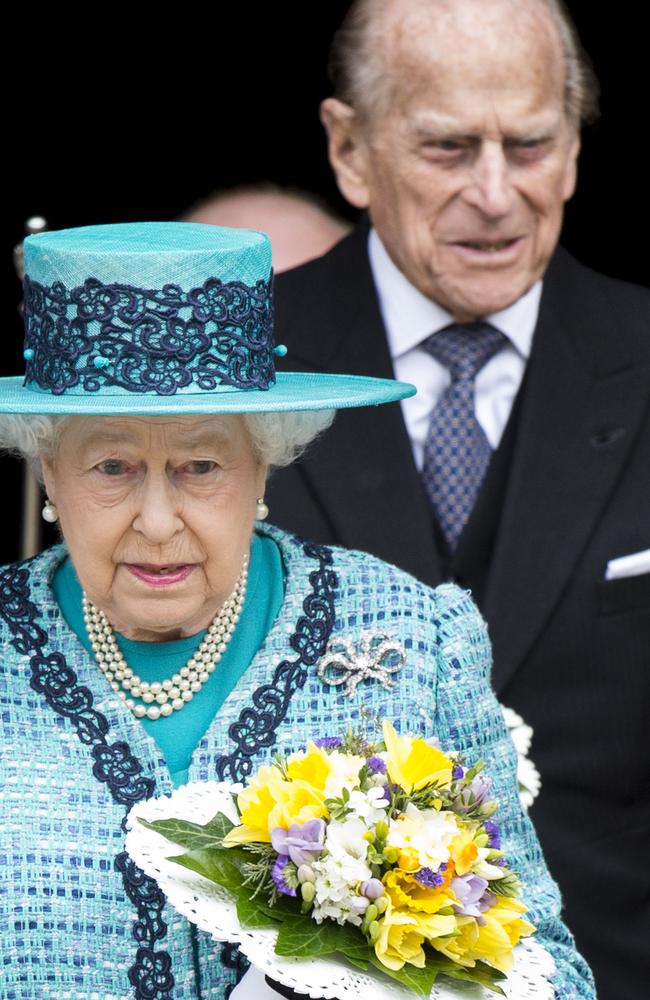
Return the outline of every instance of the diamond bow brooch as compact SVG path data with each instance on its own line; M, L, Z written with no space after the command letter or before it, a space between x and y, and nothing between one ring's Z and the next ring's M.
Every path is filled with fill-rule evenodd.
M400 670L406 662L406 654L402 644L381 633L364 633L356 643L352 639L336 638L329 642L318 666L318 675L324 684L337 686L345 685L343 694L348 697L353 696L359 683L366 679L378 679L385 689L390 690L395 684L391 676Z

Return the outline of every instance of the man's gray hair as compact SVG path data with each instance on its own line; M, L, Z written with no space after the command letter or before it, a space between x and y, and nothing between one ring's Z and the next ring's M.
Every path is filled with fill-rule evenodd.
M377 118L385 108L390 93L380 54L383 48L382 27L382 15L388 5L387 0L354 0L331 43L328 67L328 74L333 87L333 96L350 105L365 125ZM568 119L576 126L594 121L598 117L600 87L590 60L582 46L574 23L563 0L535 0L547 9L558 33L564 56L565 68L565 108Z
M288 465L302 453L311 441L331 424L335 414L335 410L242 414L255 454L260 462L271 467L280 467ZM54 456L68 421L75 418L62 415L50 415L0 414L0 449L19 455L29 462L38 477L42 481L40 458Z

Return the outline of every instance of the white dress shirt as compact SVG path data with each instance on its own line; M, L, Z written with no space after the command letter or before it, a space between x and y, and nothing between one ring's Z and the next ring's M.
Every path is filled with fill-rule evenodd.
M371 228L367 249L397 380L414 383L418 394L400 402L418 470L422 469L423 453L433 408L450 382L449 370L422 348L422 341L455 321L449 313L414 287L391 260L376 231ZM531 287L527 293L506 309L483 318L508 337L508 343L489 360L475 377L475 414L492 448L496 449L503 433L529 357L538 313L542 287L541 279Z

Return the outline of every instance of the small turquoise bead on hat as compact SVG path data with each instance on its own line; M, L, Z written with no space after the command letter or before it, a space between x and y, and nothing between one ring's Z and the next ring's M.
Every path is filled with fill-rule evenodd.
M105 368L110 365L110 359L103 356L99 355L95 357L93 363L94 367L101 369L101 368Z
M25 360L29 361L33 360L34 356L34 352L32 348L28 348L23 351L23 356Z
M288 348L283 344L278 344L273 350L274 355L278 357L285 357L288 352Z

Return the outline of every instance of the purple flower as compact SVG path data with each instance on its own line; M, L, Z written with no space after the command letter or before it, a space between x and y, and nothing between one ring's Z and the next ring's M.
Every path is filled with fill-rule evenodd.
M459 780L463 778L465 772L462 766L457 765L453 767L452 776L453 780Z
M469 812L478 806L483 805L488 798L492 785L492 779L484 774L478 773L472 780L469 786L463 789L456 797L453 804L454 811L460 813Z
M415 873L415 879L423 886L427 888L436 888L443 884L444 880L443 872L447 870L447 863L442 863L436 873L431 868L424 868Z
M454 877L449 886L460 902L453 905L455 912L460 915L475 917L482 926L485 922L481 915L495 903L496 899L487 889L488 881L476 875L466 874L466 875Z
M317 859L324 847L326 825L323 819L312 819L303 824L293 824L286 830L280 827L275 828L271 834L272 845L279 855L288 855L293 863L297 866L310 864Z
M274 883L278 891L283 894L294 897L297 895L296 890L288 885L284 878L284 872L286 867L290 860L288 856L283 854L279 854L273 866L271 874Z
M371 900L374 900L384 895L385 891L382 882L378 879L372 878L362 882L360 888L360 893L365 897Z
M485 821L483 825L484 829L488 836L488 846L493 849L498 850L501 848L500 830L498 825L489 821Z
M377 756L373 756L367 759L366 764L370 773L375 774L385 774L387 769L385 761L381 758Z
M341 746L342 740L338 737L323 737L313 741L318 748L329 749L335 749Z

